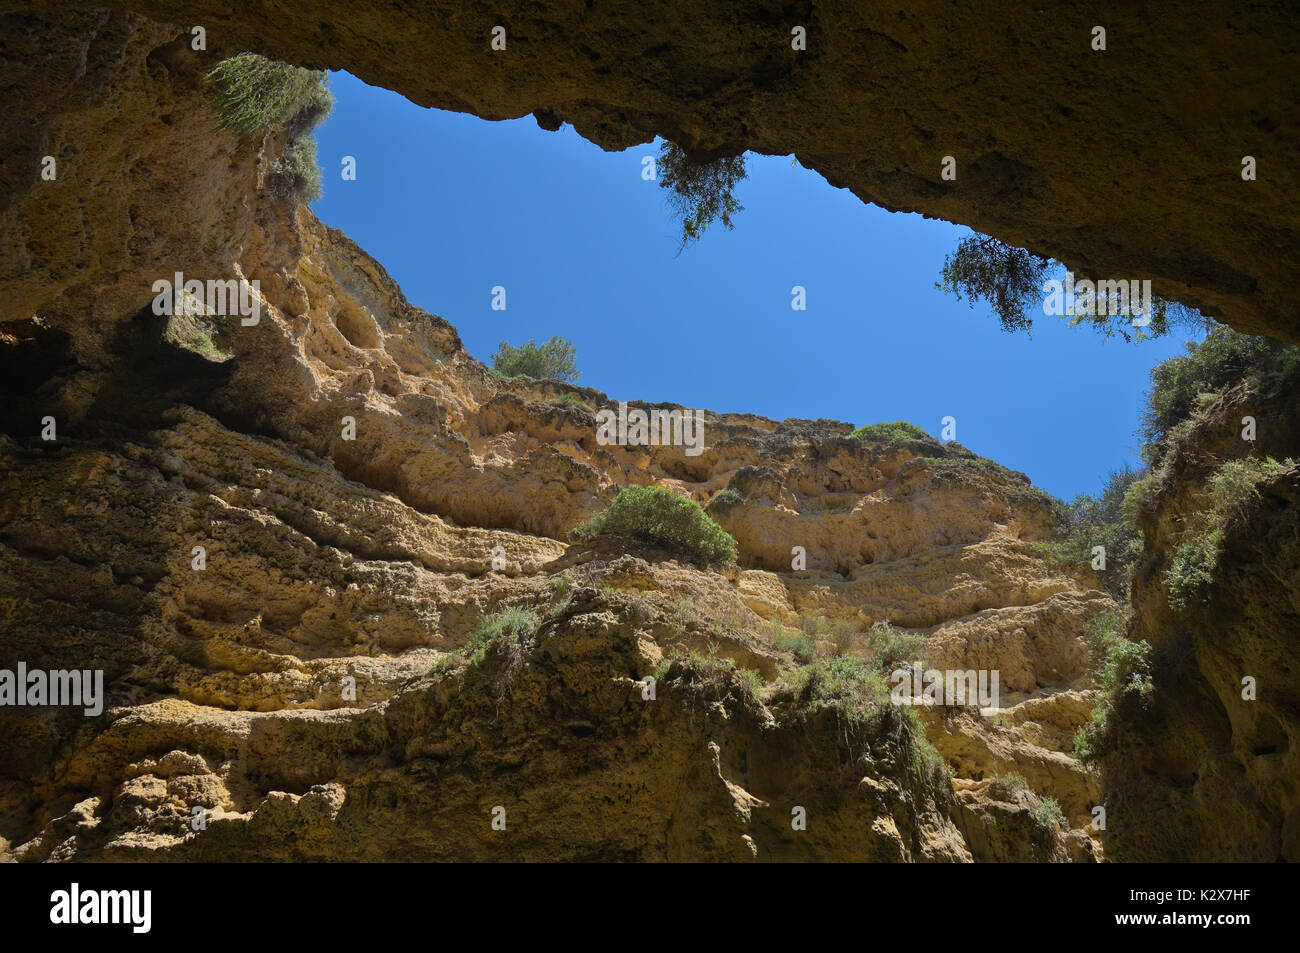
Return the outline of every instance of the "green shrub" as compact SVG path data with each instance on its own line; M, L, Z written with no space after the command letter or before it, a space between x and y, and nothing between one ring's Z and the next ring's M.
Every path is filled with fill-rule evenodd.
M698 503L663 487L632 486L622 490L607 509L586 521L573 531L573 537L581 539L610 535L625 536L681 550L702 562L729 566L736 562L737 542L705 513Z
M1205 482L1210 506L1188 520L1187 527L1166 573L1165 582L1171 608L1182 612L1206 583L1213 580L1220 556L1225 533L1232 524L1246 519L1252 506L1260 498L1259 485L1275 480L1296 464L1294 460L1279 461L1268 457L1248 457L1223 462Z
M1270 457L1247 457L1224 462L1209 478L1208 485L1213 511L1220 523L1225 526L1234 521L1245 519L1252 504L1260 499L1259 484L1275 481L1296 464L1294 460L1279 461Z
M1204 536L1179 544L1165 576L1165 584L1171 608L1181 613L1204 586L1212 581L1217 564L1221 535L1220 531L1212 531Z
M1054 798L1043 796L1037 796L1031 812L1034 821L1041 827L1049 829L1058 829L1066 825L1067 820L1058 802Z
M242 53L221 62L206 75L213 89L211 100L218 115L218 126L226 129L263 131L284 124L292 124L294 132L301 133L313 127L328 114L334 103L328 89L328 74L323 71L314 71L271 60L253 53Z
M734 188L746 175L744 156L726 157L703 162L692 159L683 149L666 140L662 143L657 165L659 185L667 191L669 204L682 223L682 246L701 237L703 232L713 221L718 220L728 229L732 228L731 216L744 209L733 197Z
M532 637L538 626L538 616L530 610L519 608L507 608L486 618L468 644L470 663L477 665L485 659L490 647L495 643L525 649L532 646Z
M1116 636L1109 640L1105 661L1100 676L1101 689L1104 695L1112 699L1124 692L1130 691L1145 695L1151 690L1150 659L1151 646L1146 641L1134 642L1122 636Z
M516 347L504 341L500 341L498 350L491 358L493 371L500 376L510 378L523 376L538 379L550 379L572 382L578 381L580 374L576 367L576 349L572 342L554 335L540 346L531 338L526 344Z
M891 706L888 687L883 677L860 660L845 655L831 658L819 658L797 669L783 674L777 683L774 700L784 696L792 697L800 707L810 710L833 708L849 724L860 724L874 719Z
M874 441L897 442L911 440L927 440L932 439L926 431L906 421L897 421L888 423L879 423L860 426L853 431L850 436L857 439Z
M1300 347L1269 338L1243 335L1226 327L1217 327L1202 343L1188 343L1186 355L1167 360L1153 368L1142 430L1148 446L1143 449L1149 461L1153 461L1170 432L1176 425L1193 417L1206 404L1201 395L1218 393L1246 377L1254 379L1257 388L1266 396L1275 392L1300 373Z
M740 504L743 500L742 495L735 489L729 487L723 489L713 496L709 503L710 506L716 505L729 506Z
M1146 641L1134 642L1126 637L1122 620L1116 613L1110 612L1098 617L1089 628L1089 638L1095 654L1102 658L1098 675L1100 694L1090 723L1077 730L1074 739L1074 753L1081 763L1090 767L1104 751L1111 713L1125 696L1144 698L1154 689L1151 674L1151 646Z
M1023 791L1029 791L1031 790L1027 781L1024 776L1016 772L1009 773L998 775L993 778L993 784L1003 788L1014 794Z
M887 621L876 622L866 636L867 650L878 672L886 676L901 668L910 667L914 662L918 662L924 667L926 663L926 641L924 635L900 631Z
M804 635L783 634L777 636L774 641L775 648L780 651L791 652L800 663L812 663L818 656L814 642Z
M309 203L321 197L321 172L317 162L315 141L308 137L293 140L288 144L281 156L269 162L264 181L264 188L268 194L283 198L294 198Z
M1061 503L1058 509L1061 539L1048 547L1055 563L1083 567L1092 566L1094 546L1105 546L1106 568L1098 574L1105 588L1117 601L1127 602L1131 567L1142 552L1142 541L1134 515L1125 506L1130 489L1143 479L1145 472L1126 468L1109 474L1100 496L1081 494L1071 503Z
M835 654L843 655L851 648L859 634L858 626L850 620L830 618L825 616L801 612L799 616L799 627L805 638L814 646L821 638L831 641L835 647Z

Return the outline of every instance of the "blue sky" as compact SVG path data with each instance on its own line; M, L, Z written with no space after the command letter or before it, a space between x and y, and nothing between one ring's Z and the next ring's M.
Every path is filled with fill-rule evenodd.
M501 339L516 344L557 334L575 342L582 383L618 399L674 402L720 412L750 412L770 417L833 418L859 424L907 419L938 437L944 415L956 417L958 443L1030 476L1036 484L1065 499L1098 490L1106 471L1137 459L1136 430L1151 366L1184 350L1180 336L1132 345L1047 316L1036 318L1033 337L1005 333L983 304L974 308L935 288L945 256L970 229L869 206L785 157L747 156L749 176L735 192L742 206L731 232L716 224L678 255L680 227L671 217L662 187L641 177L643 156L658 154L654 143L606 154L567 127L547 133L530 117L497 123L416 106L395 93L367 86L347 73L333 73L334 112L316 133L325 194L312 206L318 217L348 234L388 270L412 302L456 325L469 352L487 363ZM807 288L807 311L791 310L791 288ZM491 310L491 289L506 287L507 310ZM345 154L356 158L356 181L340 177Z

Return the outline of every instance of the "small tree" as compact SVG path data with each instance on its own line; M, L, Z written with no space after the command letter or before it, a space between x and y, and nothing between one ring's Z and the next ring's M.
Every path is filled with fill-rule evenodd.
M500 342L498 351L492 356L492 369L498 375L509 378L525 376L537 379L551 379L575 383L581 374L576 367L576 348L571 342L556 335L540 346L532 339L522 346L513 346L504 341Z
M744 156L725 157L705 162L692 161L685 150L666 140L662 144L658 161L659 185L668 191L668 201L675 214L682 221L682 248L690 241L697 241L710 223L718 218L727 229L732 229L731 216L744 208L732 197L735 186L746 177Z
M1038 304L1044 277L1051 268L1052 260L1008 244L990 236L977 234L962 240L955 251L945 258L941 283L936 283L936 287L956 295L959 300L965 295L973 308L977 301L988 301L1005 331L1030 330L1032 319L1027 312Z
M956 250L945 258L941 280L935 286L960 298L969 297L972 308L977 301L988 301L1005 331L1031 330L1034 312L1042 307L1044 279L1065 266L1051 259L1012 245L990 236L977 233L960 241ZM1209 331L1214 324L1193 308L1152 295L1150 324L1137 331L1139 339L1165 336L1175 327ZM1106 335L1119 334L1127 341L1132 340L1130 315L1108 314L1099 308L1099 313L1068 314L1071 325L1089 324Z

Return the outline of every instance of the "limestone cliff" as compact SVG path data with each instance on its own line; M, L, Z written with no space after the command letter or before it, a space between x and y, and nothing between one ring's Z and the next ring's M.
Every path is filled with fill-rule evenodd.
M428 103L500 116L546 107L608 147L667 130L698 150L799 148L807 162L870 198L1002 226L1004 236L1059 240L1088 265L1154 266L1193 302L1223 306L1239 324L1294 330L1295 312L1277 307L1280 255L1247 278L1233 249L1187 253L1204 234L1245 214L1234 199L1184 223L1163 259L1137 217L1114 244L1084 221L1043 226L1049 199L985 204L1003 192L986 174L962 200L882 157L853 109L844 124L799 119L820 97L851 95L832 73L800 79L753 47L759 32L786 28L774 11L740 14L746 71L692 72L717 51L685 45L673 74L615 94L635 63L615 66L599 19L543 67L534 19L511 20L534 77L469 70L478 17L447 7L446 59L430 64L417 39L393 40L390 8L348 12L365 30L337 30L344 15L294 18L267 7L255 19L213 9L209 52L193 55L186 32L120 9L180 15L163 3L98 11L50 6L3 15L5 192L0 210L0 387L0 666L103 669L109 703L97 719L66 709L0 708L0 852L15 859L549 859L1092 860L1101 854L1088 821L1102 791L1071 754L1073 732L1090 718L1094 678L1084 632L1113 603L1089 572L1055 566L1038 545L1055 531L1050 502L1025 479L948 443L858 441L847 424L706 412L706 452L599 445L593 415L619 398L562 384L498 379L467 354L451 324L408 303L381 266L340 233L261 188L283 138L215 130L200 77L222 54L247 46L309 64L346 66ZM1001 670L1003 710L995 721L971 709L925 714L924 731L948 770L922 756L921 729L892 705L863 720L780 687L797 662L781 639L810 616L848 623L829 654L862 655L869 626L884 621L923 638L934 667ZM570 543L568 531L632 483L668 486L698 500L739 542L739 567L722 571L621 542ZM259 281L260 322L240 327L196 308L166 319L150 312L152 281L174 273ZM900 70L926 30L898 14L841 38ZM541 624L517 651L478 647L474 633L501 608L529 609ZM863 100L906 112L914 103L883 80ZM1264 779L1253 787L1287 811L1292 782ZM910 124L897 140L919 164L924 135ZM45 183L32 174L46 153L59 157L60 177ZM1019 170L1009 146L973 168ZM943 102L921 92L920 127L943 114ZM1116 851L1155 852L1112 828ZM1288 223L1288 200L1272 190L1268 214ZM647 20L636 42L667 56ZM1043 822L1047 796L1059 801L1066 823ZM42 417L56 419L58 440L40 439ZM642 679L657 672L658 697L646 699ZM797 126L819 130L808 146L793 139ZM807 551L807 569L790 568L794 546ZM813 8L833 28L847 12Z

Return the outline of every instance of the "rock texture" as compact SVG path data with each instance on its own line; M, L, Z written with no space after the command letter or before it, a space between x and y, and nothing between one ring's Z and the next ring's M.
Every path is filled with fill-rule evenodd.
M390 0L310 0L297 4L230 5L212 0L127 0L116 5L168 23L205 26L211 50L253 50L302 65L343 69L422 104L501 120L534 113L545 128L567 120L585 137L607 149L623 149L661 134L700 154L792 154L834 184L883 207L943 217L1063 260L1079 273L1115 279L1151 278L1158 294L1195 306L1238 329L1300 341L1300 312L1291 289L1300 208L1294 162L1300 141L1284 110L1297 99L1299 10L1287 2L1117 5L1101 8L1074 0L1033 9L990 1L958 7L943 2L684 2L652 13L635 3L477 4L438 0L413 7ZM28 128L9 149L24 160L9 176L29 174L52 139ZM64 16L68 3L2 1L12 33L22 35L31 9ZM82 47L74 46L29 62L76 70ZM939 178L944 155L957 161L956 181ZM1257 180L1241 179L1244 156L1258 160ZM792 50L792 28L806 27L806 51ZM491 50L491 30L506 28L507 49ZM1096 26L1105 28L1106 51L1092 49Z
M1300 670L1294 637L1300 623L1300 466L1300 393L1293 387L1269 396L1240 385L1222 395L1170 451L1169 478L1141 516L1147 550L1134 578L1134 637L1153 645L1152 692L1143 705L1133 701L1117 708L1115 748L1103 759L1103 786L1108 815L1107 847L1119 860L1223 860L1267 862L1300 860ZM1180 614L1170 608L1164 579L1191 515L1208 505L1206 480L1221 462L1250 456L1293 462L1261 486L1245 517L1230 524L1212 583ZM1254 416L1260 426L1253 444L1241 438L1243 416ZM1245 677L1256 683L1256 698L1243 698Z
M225 53L248 47L311 65L343 66L425 102L497 117L538 110L612 149L663 131L700 152L790 151L869 200L947 215L1072 260L1082 268L1151 269L1163 292L1293 336L1296 314L1279 305L1286 256L1252 254L1293 227L1294 197L1274 179L1240 182L1236 142L1248 132L1281 150L1293 132L1210 87L1187 109L1187 74L1170 50L1166 100L1142 86L1143 109L1113 116L1078 92L1110 76L1099 53L1063 71L1002 14L847 8L680 7L664 19L570 6L504 11L514 62L486 51L492 16L434 5L416 21L387 4L241 10L130 3L105 11L0 2L0 52L5 60L0 348L0 667L103 669L109 697L99 718L65 708L0 708L0 855L7 859L1094 860L1102 853L1087 824L1098 796L1109 797L1114 852L1152 860L1160 850L1238 856L1211 820L1232 797L1245 797L1267 859L1294 854L1294 780L1286 694L1245 716L1225 704L1232 644L1252 645L1248 667L1286 665L1281 642L1201 635L1192 678L1192 740L1139 747L1097 781L1069 756L1074 731L1090 717L1094 686L1084 631L1113 604L1089 572L1055 566L1038 545L1054 531L1049 500L1025 479L952 444L858 442L845 423L706 413L706 453L598 445L593 414L613 398L564 384L498 380L465 352L452 325L409 304L376 261L305 211L263 194L260 184L284 137L215 132L200 76ZM933 666L1001 670L1001 712L923 710L923 729L888 704L864 721L777 689L797 663L781 639L817 615L846 623L854 633L820 651L866 656L867 629L881 620L923 637ZM739 567L719 572L628 542L570 543L569 530L629 484L662 484L694 497L740 541ZM188 277L259 280L261 321L244 328L194 307L168 320L149 312L152 282L180 270ZM1139 191L1159 173L1145 162L1200 132L1218 134L1226 153L1195 149L1185 197L1161 186L1162 206ZM1274 30L1255 30L1252 11L1235 41L1183 39L1208 61L1252 51L1266 100ZM536 612L539 629L516 647L474 643L482 621L505 607ZM1277 599L1221 607L1234 626L1280 632L1295 607ZM1139 811L1159 801L1201 819L1185 840L1132 828ZM1110 40L1141 35L1149 56L1174 40L1117 12ZM1263 532L1240 548L1243 581L1284 542ZM1168 781L1209 759L1215 784L1175 795ZM191 51L187 32L123 10L208 26L209 51ZM1015 77L989 91L965 74L990 59ZM810 55L796 60L785 39L790 18L810 24ZM969 121L991 98L1001 103L997 137ZM957 153L960 187L937 182L938 156ZM1087 20L1049 34L1087 50ZM922 758L922 729L955 777ZM1145 123L1144 166L1123 144ZM46 153L60 163L54 182L34 178ZM1043 822L1048 796L1058 801L1067 823ZM1041 150L1056 121L1069 148ZM1097 150L1079 150L1081 128L1096 132ZM57 440L40 439L43 417L56 419ZM659 693L647 700L641 679L655 672ZM1256 75L1233 66L1233 90ZM1170 629L1154 608L1144 624Z
M890 860L1080 859L1074 836L1039 824L1030 839L969 834L970 812L1026 813L977 791L958 795L944 773L917 765L918 730L891 705L867 722L846 722L834 708L794 704L768 689L794 662L775 638L809 614L852 620L859 631L882 619L921 632L953 666L1003 666L1010 712L1090 683L1079 632L1108 601L1087 578L1053 569L1032 544L1053 532L1048 500L1024 479L949 444L876 445L847 437L849 424L707 414L705 454L597 445L594 411L613 402L591 389L495 378L465 353L451 325L408 304L383 269L337 231L258 191L262 171L284 139L213 134L198 74L209 64L187 54L184 33L124 13L68 13L52 20L10 19L5 55L25 63L60 55L73 86L56 92L33 66L10 87L38 123L9 143L13 152L62 141L58 179L9 193L2 240L19 255L3 280L23 318L4 323L3 360L11 373L0 447L0 589L6 666L103 669L108 710L96 719L59 707L1 709L0 845L15 859L169 858L858 859ZM664 484L706 502L729 486L738 498L711 510L740 540L740 568L723 574L610 542L573 546L567 532L628 484ZM178 270L197 278L240 276L261 283L261 321L244 328L194 306L169 319L149 312L152 280ZM1049 785L1059 738L1038 742L968 719L944 747L971 778L1018 767ZM530 608L544 621L527 646L475 655L466 649L485 617L504 607ZM711 677L673 654L692 651L721 660ZM1071 821L1087 815L1078 777L1068 778ZM642 678L661 671L656 699L642 698ZM805 547L809 569L790 571L791 547ZM57 419L57 440L37 437L43 415ZM504 808L508 834L490 826L496 806ZM791 827L796 808L808 813L807 831ZM104 207L77 203L88 187Z

